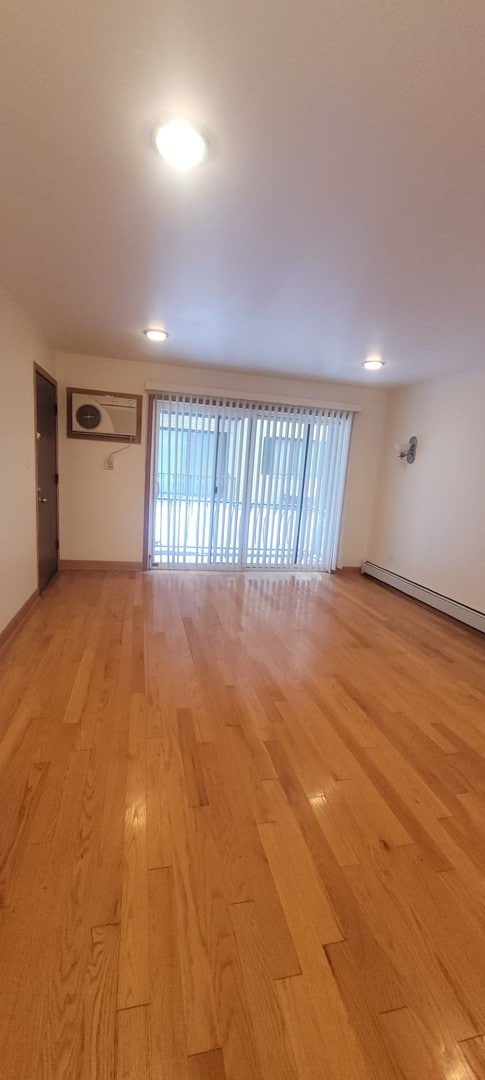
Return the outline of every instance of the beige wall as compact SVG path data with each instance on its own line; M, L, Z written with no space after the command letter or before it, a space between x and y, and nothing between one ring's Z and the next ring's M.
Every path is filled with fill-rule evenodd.
M380 478L375 521L369 557L375 563L478 610L485 611L485 507L484 488L485 436L485 373L475 372L422 384L392 392L384 441L382 474ZM418 436L418 449L415 464L408 466L398 461L395 446L412 435Z
M71 560L93 560L140 561L142 556L143 512L145 476L146 417L147 405L144 401L142 444L117 455L115 470L107 471L105 463L113 444L66 439L65 390L66 385L142 394L146 382L179 389L218 391L267 397L273 400L308 400L330 405L335 404L361 409L355 419L348 475L340 560L343 565L357 565L367 556L387 394L382 390L354 385L242 374L226 371L58 354L57 360L60 400L60 462L61 558Z
M54 372L54 357L47 344L26 315L4 290L0 288L0 444L2 452L1 505L0 514L0 631L5 627L37 587L37 560L34 417L34 385L33 366L36 361L45 369Z

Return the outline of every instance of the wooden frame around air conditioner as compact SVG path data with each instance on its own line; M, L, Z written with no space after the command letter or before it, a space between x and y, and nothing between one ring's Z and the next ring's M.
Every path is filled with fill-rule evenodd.
M88 439L99 441L123 442L141 444L142 409L143 396L119 391L103 391L84 388L66 387L67 407L67 438ZM117 434L97 433L93 431L79 432L72 429L72 394L85 394L90 396L127 398L136 401L136 436Z

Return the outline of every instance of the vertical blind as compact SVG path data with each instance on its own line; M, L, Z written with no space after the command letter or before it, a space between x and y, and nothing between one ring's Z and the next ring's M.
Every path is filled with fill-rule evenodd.
M150 533L151 566L219 566L332 570L337 566L339 536L352 417L349 411L261 403L183 394L166 393L153 400L152 490Z

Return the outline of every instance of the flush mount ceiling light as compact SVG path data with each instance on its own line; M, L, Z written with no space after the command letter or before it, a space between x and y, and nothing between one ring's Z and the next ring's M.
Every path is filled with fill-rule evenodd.
M156 342L164 342L168 338L169 334L165 330L153 328L148 328L143 331L144 335L151 341Z
M180 118L176 118L158 128L155 134L155 144L158 151L164 160L178 171L187 171L197 166L206 159L208 152L208 145L202 134L186 121Z
M368 371L375 371L379 370L384 366L385 366L384 362L378 354L372 354L365 359L362 363L363 368Z

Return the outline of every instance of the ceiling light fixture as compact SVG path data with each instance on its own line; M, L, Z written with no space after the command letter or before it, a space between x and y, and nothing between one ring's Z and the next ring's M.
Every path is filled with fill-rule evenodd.
M385 365L383 361L378 354L374 354L369 356L366 360L361 363L364 369L368 371L376 371L381 369Z
M153 328L148 328L143 331L144 335L151 341L156 342L163 342L168 338L169 334L165 330Z
M186 121L180 118L176 118L158 128L155 134L155 144L158 151L164 160L174 168L180 171L187 171L195 167L204 161L208 154L208 145L202 134Z

